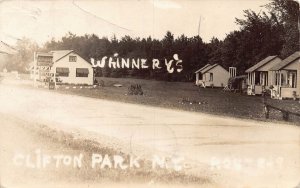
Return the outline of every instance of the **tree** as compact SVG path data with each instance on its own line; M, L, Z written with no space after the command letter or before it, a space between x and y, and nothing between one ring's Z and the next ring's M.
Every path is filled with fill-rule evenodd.
M112 69L108 67L97 70L97 74L104 76L123 77L127 76L131 77L148 78L172 81L192 81L194 76L194 72L208 63L213 64L220 64L226 69L231 66L237 67L238 74L244 74L245 70L266 57L272 55L280 55L284 58L299 49L299 32L297 26L299 14L299 4L291 0L270 0L270 3L266 5L267 11L257 13L251 10L244 10L244 18L236 18L236 22L240 27L239 29L231 32L222 40L213 37L209 43L204 43L199 36L189 37L182 35L176 38L169 30L161 40L150 38L133 38L126 35L119 40L114 35L111 39L105 38L100 38L96 35L91 35L77 36L69 32L59 41L52 40L45 44L47 51L56 50L72 49L88 61L91 57L100 59L104 56L111 56L115 53L119 53L119 57L130 58L145 58L151 61L154 58L160 60L162 68L153 70L151 69L138 70L130 69ZM176 52L182 61L183 71L179 73L175 72L170 75L166 70L164 59L171 60Z
M27 71L33 61L33 56L34 52L39 50L39 46L34 42L27 38L24 38L24 36L21 40L17 41L15 48L19 52L16 54L8 57L6 65L7 70L12 71L16 71L21 72L23 73Z
M269 10L269 11L271 15L277 19L279 23L283 26L284 30L284 37L283 35L284 42L281 53L282 57L284 58L299 50L300 49L299 38L299 2L292 0L273 0L268 4L264 6Z

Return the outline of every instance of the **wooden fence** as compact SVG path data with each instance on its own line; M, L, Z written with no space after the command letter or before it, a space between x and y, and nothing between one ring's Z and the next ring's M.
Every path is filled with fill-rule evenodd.
M282 113L282 117L284 121L288 121L290 116L291 115L295 116L300 117L300 114L293 112L283 109L276 107L266 103L266 100L264 96L263 101L265 116L266 117L264 118L269 119L270 108L271 109L273 109L281 112Z

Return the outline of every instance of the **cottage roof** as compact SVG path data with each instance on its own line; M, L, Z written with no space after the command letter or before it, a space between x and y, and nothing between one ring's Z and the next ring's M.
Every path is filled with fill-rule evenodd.
M2 41L0 41L0 53L7 54L13 54L17 53L17 50L12 47L4 42Z
M215 65L212 65L201 71L202 75L203 74L214 68L215 67L220 65L217 64L213 64Z
M56 51L51 51L53 55L53 62L56 62L66 56L72 52L74 51L72 50L54 50Z
M200 72L209 66L212 66L210 64L206 64L206 65L199 69L194 73L196 73Z
M276 71L281 69L285 67L291 63L292 62L299 58L300 58L300 51L298 51L296 52L280 62L280 63L271 68L272 71Z
M267 57L256 64L245 71L247 73L252 72L258 69L263 66L277 57L278 56L269 56Z

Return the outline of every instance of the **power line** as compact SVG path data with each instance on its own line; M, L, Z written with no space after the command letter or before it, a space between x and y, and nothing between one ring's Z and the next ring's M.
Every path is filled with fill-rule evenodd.
M126 28L113 23L94 14L82 8L77 4L76 5L75 0L73 0L72 3L72 4L82 11L88 14L93 16L94 17L103 21L114 26L122 29L128 31L133 31L131 30Z

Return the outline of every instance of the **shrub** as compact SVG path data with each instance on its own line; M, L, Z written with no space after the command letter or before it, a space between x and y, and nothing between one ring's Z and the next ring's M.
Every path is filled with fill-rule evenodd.
M100 80L98 84L99 86L104 87L105 85L103 80Z
M128 88L128 94L131 95L143 95L143 91L141 85L139 84L133 84L135 85L130 85Z

